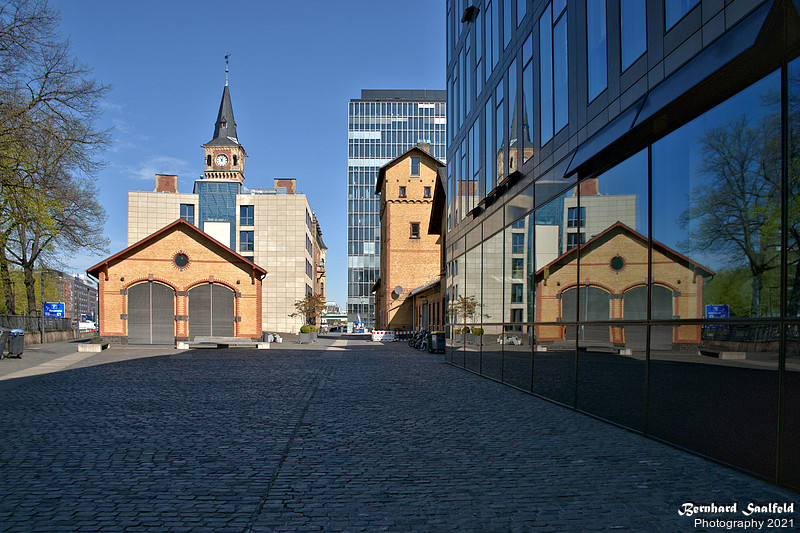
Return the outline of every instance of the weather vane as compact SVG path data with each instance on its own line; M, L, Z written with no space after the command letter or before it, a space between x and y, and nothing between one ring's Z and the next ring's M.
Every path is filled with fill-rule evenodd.
M229 53L224 56L226 65L225 71L226 77L226 83L225 81L226 87L228 84L228 73L229 69L228 69L230 53Z

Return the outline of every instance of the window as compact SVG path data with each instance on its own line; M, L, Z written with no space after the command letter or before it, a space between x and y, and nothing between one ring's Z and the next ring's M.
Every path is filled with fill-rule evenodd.
M206 159L206 165L210 167L211 165L211 155L209 154Z
M240 231L240 251L245 252L250 252L254 251L254 231Z
M238 157L237 155L233 155L233 166L237 166L238 162Z
M425 188L424 186L424 197L426 198L430 198L431 196L431 188L430 186L426 186Z
M412 222L410 226L410 238L415 239L421 238L420 237L420 223L418 222Z
M411 176L419 176L420 174L420 158L418 157L411 157Z
M533 88L534 84L533 49L532 35L529 35L523 46L523 58L522 89L523 111L522 124L523 130L522 134L523 138L523 162L527 162L533 155L533 143L534 135L533 131L534 123L534 93Z
M521 309L512 309L511 312L511 322L514 323L522 323L524 320L523 311L525 310Z
M567 249L570 249L580 245L584 244L585 240L585 233L567 233Z
M512 223L511 227L514 229L524 229L526 220L524 217Z
M699 3L699 0L665 0L665 18L666 30L669 30L687 14L693 7Z
M594 100L607 86L607 42L606 19L606 0L587 0L586 8L587 12L587 53L588 75L588 102Z
M195 208L194 204L180 204L180 218L185 220L191 224L194 224L194 216Z
M406 187L404 186L400 186L399 189L399 197L401 198L405 198L406 196Z
M512 254L524 254L524 245L525 233L512 233Z
M620 0L620 15L621 49L622 69L623 71L630 67L637 59L645 53L647 47L646 24L646 0Z
M567 227L585 227L585 207L569 207L567 211Z
M250 226L254 225L254 205L241 205L240 208L240 226Z
M550 139L568 123L568 88L567 25L566 0L554 0L546 9L539 20L540 44L540 71L541 145L545 145Z
M524 258L512 258L512 265L511 263L512 271L512 279L524 279Z
M511 303L524 303L523 298L524 285L515 283L511 285Z

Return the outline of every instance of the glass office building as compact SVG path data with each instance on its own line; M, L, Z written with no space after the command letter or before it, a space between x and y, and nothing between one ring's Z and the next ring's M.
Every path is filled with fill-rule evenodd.
M448 179L447 232L448 363L798 490L800 486L800 284L800 20L793 2L753 0L740 2L631 0L447 0Z
M374 325L375 304L371 289L380 276L380 238L379 199L374 192L379 168L418 143L430 143L430 154L445 162L446 128L445 90L362 90L360 99L350 100L348 110L348 291L347 302L348 330L353 331L354 325L371 329Z

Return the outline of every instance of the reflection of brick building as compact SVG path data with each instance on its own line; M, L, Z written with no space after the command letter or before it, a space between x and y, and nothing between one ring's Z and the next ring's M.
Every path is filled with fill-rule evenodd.
M647 318L647 286L642 282L648 278L648 239L621 223L616 223L578 248L573 248L535 273L536 292L535 321L539 323L621 320L643 320ZM651 301L651 319L695 319L703 317L703 283L713 272L658 242L653 240L652 262L659 265L657 278L653 279ZM627 338L622 327L596 326L582 326L581 330L554 324L537 326L537 341L544 342L579 337L583 341L623 345L638 344L642 339ZM657 344L700 342L700 326L686 325L675 328L671 338L652 340ZM580 288L575 284L580 256ZM630 327L624 329L633 332L636 328Z
M172 344L177 340L192 340L198 336L261 338L261 283L266 271L182 219L178 220L87 270L100 281L100 334L105 336L124 337L131 343L156 344Z
M423 144L412 148L385 165L379 170L375 193L380 195L381 243L380 252L381 263L380 268L381 276L374 288L376 300L376 329L394 329L411 328L416 326L411 297L411 292L434 281L437 288L441 272L441 235L429 234L434 194L439 178L439 169L445 167L443 163L429 154L429 147ZM427 312L434 316L440 316L442 291L437 291L438 296L426 303L430 306Z

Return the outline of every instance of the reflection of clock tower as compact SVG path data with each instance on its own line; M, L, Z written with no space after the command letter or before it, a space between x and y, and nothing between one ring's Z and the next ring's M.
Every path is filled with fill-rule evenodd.
M213 139L202 146L205 151L205 179L221 179L234 180L240 183L244 182L244 160L247 155L243 147L239 142L237 137L236 128L228 85L226 68L226 81L218 115L215 126Z

